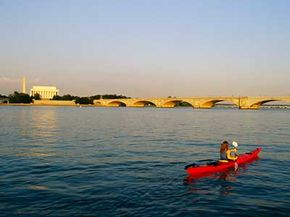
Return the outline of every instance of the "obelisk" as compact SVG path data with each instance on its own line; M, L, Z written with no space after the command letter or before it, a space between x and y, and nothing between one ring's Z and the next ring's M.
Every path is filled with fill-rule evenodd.
M26 93L26 77L23 77L22 80L22 93Z

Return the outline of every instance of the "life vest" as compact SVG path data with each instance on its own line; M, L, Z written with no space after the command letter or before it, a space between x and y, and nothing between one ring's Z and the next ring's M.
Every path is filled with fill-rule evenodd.
M219 163L228 163L230 161L226 160L219 160Z
M237 149L235 148L231 148L233 149L228 149L226 153L226 156L228 160L237 160L238 156L237 153Z

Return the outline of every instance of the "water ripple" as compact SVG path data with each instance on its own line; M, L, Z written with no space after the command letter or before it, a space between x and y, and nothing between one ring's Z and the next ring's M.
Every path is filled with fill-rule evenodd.
M289 174L290 153L289 144L290 112L277 110L246 111L230 110L154 109L129 109L89 108L83 109L52 107L0 107L0 149L0 213L4 216L148 216L237 216L267 216L272 213L278 216L288 216L290 195ZM189 179L184 170L184 165L203 159L218 159L219 143L224 140L232 140L237 139L240 144L239 151L246 152L260 145L264 148L260 160L244 166L239 167L238 171L230 171L197 179Z

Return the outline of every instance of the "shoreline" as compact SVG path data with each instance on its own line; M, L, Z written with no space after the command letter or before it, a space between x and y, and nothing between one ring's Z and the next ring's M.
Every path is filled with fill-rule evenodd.
M43 103L39 104L31 103L28 104L24 103L0 103L0 106L4 106L2 107L9 106L14 106L18 107L22 106L27 107L46 107L44 106L50 107L54 107L52 106L59 107L91 107L110 108L119 108L123 106L106 106L95 104L94 105L90 104L89 105L85 104L57 104ZM239 109L238 107L230 106L220 106L212 107L217 109L222 108L230 109L247 110L251 110L270 109L282 109L280 110L290 109L290 105L278 105L276 106L271 105L267 106L261 106L260 109ZM202 108L196 108L188 106L179 106L177 107L171 107L174 108L185 108L200 109L204 109ZM129 106L128 108L159 108L157 107L150 106L138 107L133 107ZM212 108L208 108L206 109L210 109Z
M18 103L10 103L6 104L2 103L4 104L0 104L0 106L22 106L26 107L27 105L27 107L32 106L39 107L48 106L65 107L103 107L105 106L95 105L81 105L77 104L73 105L68 105L62 104L64 105L56 104L36 104L30 103L32 104Z

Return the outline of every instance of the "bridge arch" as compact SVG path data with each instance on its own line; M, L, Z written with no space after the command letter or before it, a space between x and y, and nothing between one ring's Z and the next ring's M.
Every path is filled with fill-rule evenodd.
M194 106L190 103L186 101L182 100L170 100L168 101L164 103L163 103L162 107L170 107L170 108L178 106L182 106L183 103L185 107L185 105L187 105L192 107Z
M166 101L166 102L162 104L162 107L174 107L183 101L181 100L168 100L170 101Z
M203 108L210 108L214 107L217 103L224 102L230 102L236 106L239 107L239 106L238 102L226 99L211 99L213 100L209 100L202 103L200 107Z
M134 101L133 106L140 107L156 107L156 104L150 101L144 100L140 100L135 102Z
M265 108L288 108L290 104L290 100L284 100L278 99L274 101L266 102L260 105L261 106L263 106Z
M218 108L218 107L227 108L239 108L239 103L237 103L239 102L235 103L231 100L221 100L223 101L217 102L215 103L213 107Z
M126 107L127 106L124 102L115 100L110 102L109 101L108 106L117 107Z
M250 105L250 109L251 108L257 109L266 104L272 102L281 102L285 103L286 102L290 103L290 100L276 99L267 99L259 101L258 101Z

